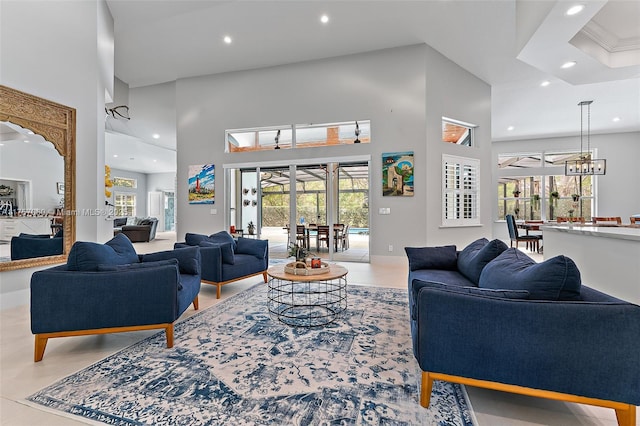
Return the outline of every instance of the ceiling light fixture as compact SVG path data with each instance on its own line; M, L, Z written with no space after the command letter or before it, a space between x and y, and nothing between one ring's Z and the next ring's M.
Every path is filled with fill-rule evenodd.
M615 122L619 122L621 120L620 117L614 117L612 121Z
M279 140L281 132L281 130L278 130L276 135L275 138L275 145L274 149L278 150L280 149L279 144Z
M514 126L510 126L506 129L509 131L513 131L515 129Z
M224 35L223 41L227 44L231 44L232 42L232 38L230 36L226 35L225 37Z
M329 17L327 16L329 15L323 14L320 19L321 23L326 24L329 22Z
M570 61L565 63L560 67L563 69L567 69L572 67L576 65L578 63L575 61Z
M580 112L581 120L580 143L580 157L576 160L569 160L565 162L565 176L603 175L606 174L606 159L593 159L590 149L590 106L593 101L583 101L579 103L581 114ZM584 137L583 124L583 112L585 105L587 108L587 131L586 135L587 139L587 152L583 151L583 141Z
M546 87L550 85L550 81L546 80L544 81L540 84L540 86L545 87Z
M113 157L116 158L119 156L116 154L114 154Z
M160 137L160 135L156 133L157 134L153 134L152 137L155 139L159 139Z
M571 16L575 15L583 11L585 7L585 6L581 4L570 7L566 12L566 15Z

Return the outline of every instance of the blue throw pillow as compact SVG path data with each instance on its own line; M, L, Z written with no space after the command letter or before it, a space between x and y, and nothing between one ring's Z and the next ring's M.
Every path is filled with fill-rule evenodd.
M205 241L208 237L207 236L202 234L186 233L185 236L185 243L191 246L198 246L201 241Z
M200 274L200 258L199 247L188 247L176 249L141 255L141 262L154 262L167 259L177 259L178 261L179 269L182 274L196 275Z
M233 249L233 245L230 243L224 243L220 244L206 240L199 243L199 247L219 247L221 251L222 262L231 265L235 264L235 258Z
M208 237L208 241L221 244L226 243L231 243L234 250L236 249L236 242L230 234L225 231L221 231L211 235Z
M496 239L489 242L486 238L482 238L473 242L466 247L458 254L457 265L459 272L472 282L478 284L482 270L487 264L508 248L505 243L500 240Z
M77 271L97 271L98 265L103 264L113 264L111 265L134 263L138 262L138 256L130 240L123 234L117 234L114 238L104 244L78 241L74 243L69 254L67 262L68 270Z
M426 269L456 270L457 266L457 260L456 245L447 245L449 246L429 247L404 247L408 258L410 271Z
M480 279L479 286L483 288L498 289L527 290L530 294L530 299L539 300L580 300L581 279L579 270L571 259L562 255L557 256L540 263L536 262L525 254L514 248L507 250L486 266L482 272Z
M152 268L162 266L169 265L178 266L178 259L169 259L165 260L151 262L143 262L118 265L106 265L102 264L98 265L97 270L101 272L119 272L133 270ZM182 284L178 281L178 290L183 290Z

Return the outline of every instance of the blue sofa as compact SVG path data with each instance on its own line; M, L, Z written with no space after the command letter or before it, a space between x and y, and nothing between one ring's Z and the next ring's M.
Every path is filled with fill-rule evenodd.
M414 354L422 371L420 404L428 408L433 380L441 380L534 396L601 406L615 409L619 425L635 426L636 408L640 403L640 306L620 300L581 284L580 274L574 262L562 255L537 263L516 248L508 248L502 241L479 239L458 252L456 246L405 248L409 261L409 281L410 320Z
M253 276L262 274L264 282L267 282L267 271L269 262L268 253L268 240L262 240L240 237L236 240L225 230L208 236L203 234L186 233L184 242L175 243L174 248L199 247L202 259L202 267L201 276L204 283L216 285L216 298L221 298L221 287L226 284Z
M197 311L200 285L200 253L197 247L138 255L125 234L119 234L105 244L86 242L76 242L72 247L66 264L35 272L31 278L31 330L35 337L34 361L42 361L48 338L152 329L165 329L168 347L173 347L173 324L192 302Z
M28 234L22 233L19 235L11 238L10 249L10 256L11 260L17 260L48 256L63 255L63 239L62 230L60 230L52 237L46 234Z

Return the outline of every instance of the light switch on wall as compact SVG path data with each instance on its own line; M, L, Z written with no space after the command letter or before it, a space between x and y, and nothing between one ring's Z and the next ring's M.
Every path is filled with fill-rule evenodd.
M210 210L210 214L212 215L216 215L217 213L217 209L213 208Z

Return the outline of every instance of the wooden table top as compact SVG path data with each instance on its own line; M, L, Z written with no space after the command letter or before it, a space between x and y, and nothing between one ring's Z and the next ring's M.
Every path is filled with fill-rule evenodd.
M324 281L336 279L346 276L348 271L345 267L338 265L330 264L327 272L322 274L310 275L297 275L286 273L284 270L285 264L278 264L267 269L267 274L273 278L291 281L307 282L312 281Z

